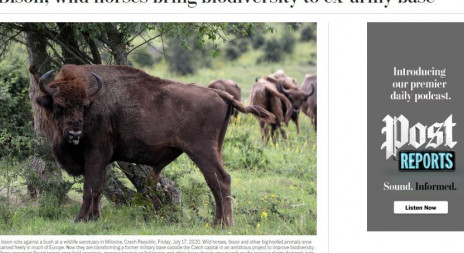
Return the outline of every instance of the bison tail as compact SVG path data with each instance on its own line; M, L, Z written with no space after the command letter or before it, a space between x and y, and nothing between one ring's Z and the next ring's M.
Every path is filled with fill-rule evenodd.
M233 98L233 96L228 93L221 90L215 89L210 89L215 92L227 103L232 106L237 110L241 112L246 114L250 113L269 124L274 124L276 123L276 119L275 115L260 107L261 106L251 105L247 107L246 107L241 103Z
M269 124L276 124L276 116L268 111L259 106L255 105L251 105L247 107L245 107L242 105L241 105L244 109L244 111L240 110L236 107L237 109L238 110L244 113L251 113L264 121Z
M282 112L284 113L284 122L288 123L287 122L289 121L292 114L293 107L290 101L286 96L274 89L268 88L266 86L266 90L273 95L277 97L284 103L286 108L286 112Z

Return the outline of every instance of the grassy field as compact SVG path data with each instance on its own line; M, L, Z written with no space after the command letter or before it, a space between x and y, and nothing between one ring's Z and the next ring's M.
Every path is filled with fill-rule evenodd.
M182 204L178 206L171 206L156 212L147 209L143 206L135 205L129 207L115 206L103 198L102 203L102 216L98 221L79 223L72 222L80 207L82 185L76 184L70 194L71 202L60 207L51 203L22 201L9 208L0 206L0 234L142 234L162 234L166 235L187 234L251 235L274 234L287 234L291 235L316 234L317 206L317 137L307 117L301 113L300 118L301 133L297 136L295 127L292 121L286 129L289 139L266 143L262 141L257 120L251 116L241 114L237 120L229 125L224 146L224 164L232 178L233 211L235 226L222 229L212 227L214 211L214 199L199 170L187 156L183 155L164 169L162 175L175 181L176 185L182 192ZM207 84L214 79L234 79L242 89L242 102L248 104L249 93L256 77L271 73L281 69L301 83L306 73L316 73L316 67L308 64L310 57L314 57L316 52L315 42L297 42L294 52L279 63L256 63L263 51L251 50L241 56L237 60L228 62L220 56L213 60L211 68L200 69L195 75L185 76L177 76L169 71L166 63L162 61L146 71L153 75L188 83ZM17 193L11 194L18 197L25 192L24 183L19 180L13 183Z

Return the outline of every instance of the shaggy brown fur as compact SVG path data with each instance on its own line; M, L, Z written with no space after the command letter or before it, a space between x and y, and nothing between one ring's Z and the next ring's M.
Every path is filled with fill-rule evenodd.
M291 109L292 110L291 115L291 120L295 123L298 135L299 133L299 115L300 109L303 104L306 100L312 93L312 91L305 92L297 87L295 79L286 75L281 69L276 72L266 77L270 82L274 84L276 88L290 100L292 106ZM282 103L283 110L287 109L284 103ZM286 119L285 123L288 124L289 119Z
M258 118L263 138L263 140L269 141L268 140L270 136L275 143L275 130L279 128L282 138L286 139L286 132L282 129L281 124L286 122L290 118L292 110L291 109L292 107L290 102L285 95L281 94L276 88L274 83L272 83L277 81L270 77L266 77L259 80L254 84L250 93L250 104L259 106L273 113L276 117L276 123L270 123L266 122ZM269 136L269 130L271 131ZM272 82L268 81L271 80Z
M211 82L208 86L208 88L216 89L224 91L228 93L233 96L235 100L240 101L241 101L241 90L240 88L235 81L231 80L216 80ZM237 117L238 113L237 111L232 111L232 114L236 117Z
M222 147L232 107L242 112L249 113L270 124L275 123L275 116L261 108L256 106L244 107L228 93L191 84L187 85L151 76L137 69L121 66L88 65L84 66L64 65L51 85L41 88L45 95L37 99L37 103L45 108L53 130L52 148L55 157L62 167L72 175L84 175L83 203L75 221L85 221L98 218L100 213L99 206L100 196L105 183L106 166L113 161L123 161L149 165L153 166L154 178L158 178L162 169L184 152L198 165L216 201L215 224L233 224L230 182L231 178L224 168L222 162Z
M301 89L306 92L310 92L311 88L311 84L314 88L314 92L304 103L302 107L302 111L309 117L310 117L312 123L317 133L317 75L310 75L308 74L303 82L301 86Z

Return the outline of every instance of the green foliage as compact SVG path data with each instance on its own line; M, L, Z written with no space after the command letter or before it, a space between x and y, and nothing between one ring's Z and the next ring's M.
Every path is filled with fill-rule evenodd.
M257 142L251 138L251 129L245 127L235 126L238 128L237 131L231 132L228 136L228 138L224 148L226 151L223 156L224 163L227 168L236 169L251 169L265 171L269 165L269 161L265 154L263 150L263 143L260 141ZM249 120L253 118L251 118L245 118Z
M38 215L46 219L60 219L62 214L62 210L64 210L60 207L62 206L58 198L56 198L49 192L43 192L45 193L41 195L39 199L39 204Z
M145 48L143 49L139 49L135 51L131 54L131 59L139 66L143 68L146 67L151 67L155 64L155 60L148 50Z
M278 62L282 60L283 60L284 56L282 46L280 42L275 38L273 38L265 42L263 52L264 50L264 60L270 62Z
M12 224L12 220L14 213L14 212L9 204L9 201L6 197L0 196L0 231L3 230L8 230L11 228Z
M252 46L255 50L260 48L265 44L266 40L264 36L260 33L259 33L252 35Z
M301 30L301 34L300 39L302 41L309 41L313 40L315 41L317 37L316 33L316 29L317 25L309 24L311 25L308 25Z
M5 59L0 62L0 157L5 159L6 157L17 160L26 158L30 154L34 140L33 135L32 117L31 108L28 96L29 78L24 71L24 66L16 59L10 61Z
M196 70L194 63L195 56L193 52L188 50L185 45L182 44L182 41L178 40L172 40L169 47L168 51L169 59L169 69L172 71L181 75L193 74Z
M236 60L241 54L242 53L239 47L234 43L230 43L226 46L225 50L226 58L230 60Z
M296 39L292 32L288 31L284 32L281 38L281 40L282 50L286 53L292 53L295 47L296 41Z

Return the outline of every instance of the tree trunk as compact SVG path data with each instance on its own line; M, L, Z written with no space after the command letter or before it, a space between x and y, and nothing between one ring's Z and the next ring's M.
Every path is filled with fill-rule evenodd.
M149 205L155 209L158 209L164 205L173 203L177 204L181 203L181 191L174 186L174 182L166 178L161 178L160 182L156 183L152 171L151 167L147 166L122 162L116 162L121 170L134 186L138 192L131 190L118 180L116 173L113 168L118 166L108 166L107 170L106 185L104 190L104 194L107 199L117 204L130 205L135 201ZM141 196L145 201L139 201ZM140 195L136 197L138 193Z
M127 54L125 50L124 51L123 38L123 34L121 34L118 30L116 26L116 24L109 23L107 25L106 40L106 44L111 48L113 55L115 61L117 65L128 65Z
M36 73L34 74L30 73L29 97L32 102L32 105L34 117L34 128L37 136L43 135L50 141L52 137L52 133L45 116L45 110L33 102L42 94L38 85L37 80L39 75L51 69L51 65L50 58L47 53L47 41L45 37L39 33L30 32L34 30L38 30L38 24L34 23L29 23L24 25L32 30L25 32L25 38L27 46L29 64L31 67L31 72ZM37 198L40 193L44 190L46 186L52 183L57 183L59 184L63 182L62 177L54 177L51 171L55 171L61 175L61 171L50 168L48 170L47 166L57 166L52 160L43 159L46 157L52 157L51 154L50 149L48 149L48 155L32 158L30 164L32 171L26 175L25 174L28 194L32 199ZM59 182L52 182L56 180Z
M131 182L137 190L137 192L141 194L150 201L155 209L159 208L163 205L172 203L179 204L181 203L181 193L178 188L174 187L175 183L171 180L167 178L161 178L157 183L153 173L152 167L143 165L134 164L123 162L117 162L123 172L126 176Z
M28 54L29 64L37 74L35 75L30 73L29 97L32 105L34 116L34 128L37 134L44 135L51 141L52 133L45 118L45 110L34 102L41 95L40 89L38 86L37 79L42 74L51 69L51 63L49 55L47 53L47 42L46 37L36 32L31 32L39 29L37 24L33 23L24 24L32 31L26 31L25 36Z
M64 45L62 47L62 52L65 64L82 64L82 62L77 59L73 56L79 54L79 52L78 48L79 48L77 40L73 29L72 24L60 23L59 23L57 24L60 29L59 34ZM69 51L64 48L65 47L70 50ZM71 53L73 51L74 55Z
M110 201L118 205L129 205L134 198L136 194L136 192L126 186L119 180L118 181L117 175L113 168L115 166L111 165L107 167L106 185L103 192L104 196Z

